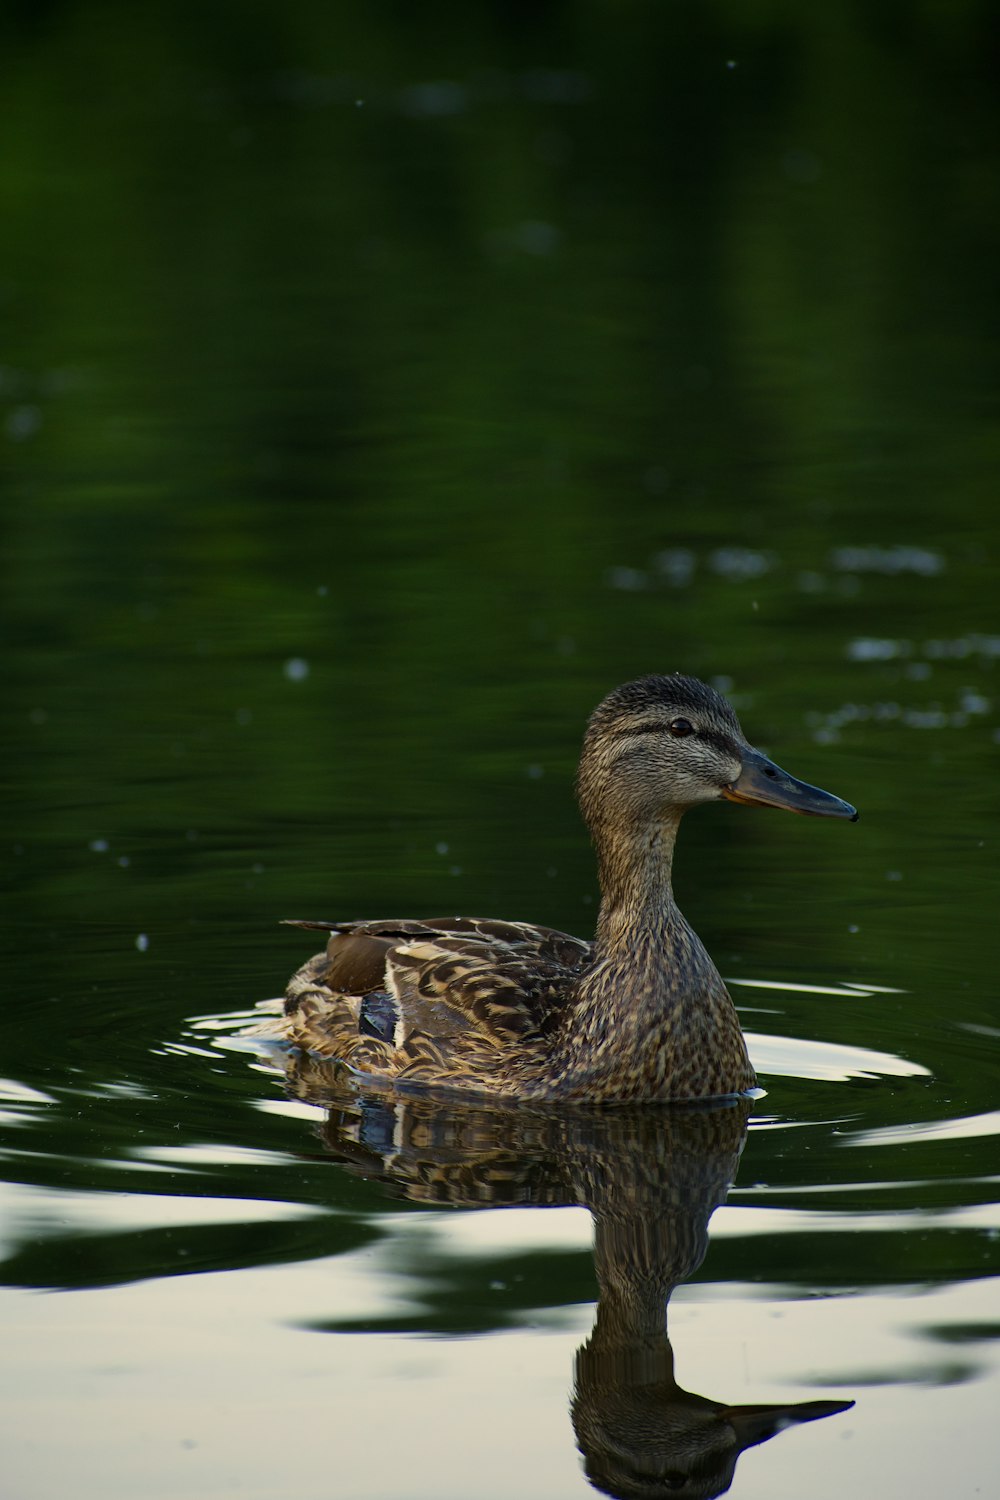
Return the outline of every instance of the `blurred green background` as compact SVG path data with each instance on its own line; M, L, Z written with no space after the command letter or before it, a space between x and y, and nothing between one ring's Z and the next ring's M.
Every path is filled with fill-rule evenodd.
M681 905L734 985L745 1025L787 1062L766 1075L736 1192L701 1276L697 1350L718 1340L730 1400L827 1393L831 1367L859 1409L837 1432L813 1428L769 1494L843 1493L845 1463L927 1495L988 1482L996 1361L996 970L1000 622L997 392L1000 223L1000 10L982 0L802 4L773 0L318 4L315 0L9 0L0 10L0 903L0 1216L6 1440L29 1500L72 1482L79 1495L217 1493L329 1492L332 1416L381 1402L418 1366L380 1338L493 1329L489 1365L517 1371L497 1399L511 1448L544 1417L524 1373L544 1356L546 1323L596 1295L586 1236L542 1246L557 1217L488 1218L476 1245L439 1226L426 1255L401 1226L420 1217L334 1165L278 1081L186 1024L275 995L314 944L277 919L468 912L592 931L597 883L571 784L585 715L613 685L647 671L686 669L729 693L753 742L862 810L853 828L720 805L686 819L675 873ZM433 1400L463 1431L484 1387L463 1372L475 1340L437 1340ZM437 1495L469 1494L461 1436L430 1477ZM548 1441L581 1489L562 1408L569 1346ZM858 1047L879 1051L869 1076L809 1069ZM344 1347L304 1329L362 1326L382 1331Z
M995 907L997 559L998 21L989 4L570 3L324 5L9 4L0 23L2 410L4 944L15 997L10 1050L37 1066L25 1003L44 1025L89 1030L122 1013L168 1037L185 1014L243 1004L276 990L304 953L275 918L467 910L591 930L596 890L570 784L584 716L614 683L648 670L688 669L730 689L752 740L863 809L857 830L717 808L688 821L677 873L682 902L726 972L812 979L852 977L916 991L909 1013L934 1050L942 990L968 992L968 1021L988 1025L993 961L983 942ZM860 1007L824 1022L857 1043L885 1043L885 1012Z

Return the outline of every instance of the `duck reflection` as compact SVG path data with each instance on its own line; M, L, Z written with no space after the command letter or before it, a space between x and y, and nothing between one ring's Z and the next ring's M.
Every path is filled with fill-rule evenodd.
M571 1416L587 1477L598 1490L617 1497L713 1497L729 1490L740 1454L790 1426L844 1412L853 1402L819 1400L792 1404L734 1406L688 1391L676 1382L666 1308L673 1290L696 1271L707 1251L709 1219L735 1178L751 1105L743 1100L719 1106L565 1110L458 1105L418 1097L364 1096L345 1090L341 1067L299 1054L286 1060L286 1079L293 1095L328 1108L321 1134L330 1153L356 1173L385 1182L390 1190L415 1202L470 1207L525 1205L584 1205L593 1213L595 1262L599 1291L595 1326L576 1356Z

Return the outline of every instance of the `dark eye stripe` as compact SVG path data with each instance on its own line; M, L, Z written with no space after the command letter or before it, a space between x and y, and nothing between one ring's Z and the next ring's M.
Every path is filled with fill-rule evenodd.
M709 729L699 729L695 727L693 734L684 737L697 740L738 761L741 757L741 753L735 740L726 734ZM670 734L670 721L657 720L633 725L623 725L616 732L617 737L630 738L650 734Z
M631 725L623 725L615 732L622 737L630 737L649 734L671 734L676 735L677 731L672 727L678 720L668 721L659 720ZM693 724L688 734L691 735L699 733Z

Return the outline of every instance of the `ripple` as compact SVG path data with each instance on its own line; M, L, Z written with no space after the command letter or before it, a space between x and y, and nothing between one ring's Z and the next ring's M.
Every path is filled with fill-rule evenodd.
M0 1105L28 1106L51 1105L54 1101L51 1095L46 1094L17 1080L5 1078L0 1078Z
M914 1140L929 1141L944 1141L985 1137L1000 1135L1000 1110L944 1120L914 1121L901 1126L885 1126L862 1131L852 1135L847 1143L852 1146L865 1145L904 1145Z
M884 1077L931 1076L930 1070L919 1064L892 1054L854 1046L818 1041L809 1041L777 1035L746 1032L745 1036L752 1063L759 1074L785 1076L818 1081L837 1082Z
M870 984L866 982L848 982L839 986L825 986L793 981L780 981L755 979L727 978L727 984L741 987L780 991L788 991L806 994L821 994L853 999L864 998L877 994L899 994L905 991L892 987Z
M165 1165L179 1171L199 1171L208 1166L223 1166L228 1168L238 1163L256 1166L273 1166L293 1162L295 1158L288 1153L227 1143L223 1145L197 1144L166 1146L133 1147L132 1154L135 1160L144 1164Z
M251 1007L222 1013L212 1013L189 1018L187 1025L192 1035L210 1034L213 1045L225 1046L228 1040L227 1033L241 1033L248 1027L261 1022L266 1017L280 1015L285 1001L280 997L261 1001ZM180 1050L186 1050L184 1044L176 1044Z
M884 1077L930 1077L930 1070L920 1064L892 1054L871 1049L821 1041L811 1041L774 1034L744 1031L752 1062L759 1074L794 1077L808 1080L837 1082ZM219 1016L198 1018L191 1026L212 1032L211 1045L222 1050L255 1054L259 1060L281 1045L260 1033L253 1035L238 1034L247 1026L260 1021L263 1007ZM858 998L871 993L900 993L885 987L833 987L745 980L730 982L748 987ZM184 1051L181 1043L175 1050Z
M7 1127L22 1127L33 1122L41 1111L51 1107L55 1102L52 1097L16 1080L0 1078L0 1125Z

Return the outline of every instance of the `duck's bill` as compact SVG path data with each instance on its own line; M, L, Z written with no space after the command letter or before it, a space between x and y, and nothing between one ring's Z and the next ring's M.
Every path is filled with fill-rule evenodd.
M857 821L858 814L854 807L836 796L794 778L756 750L745 753L741 774L731 785L722 789L722 796L731 801L747 805L778 808L808 816L841 818Z
M746 1405L725 1407L717 1415L733 1427L738 1437L741 1451L766 1441L788 1426L809 1422L848 1412L854 1405L854 1401L817 1400L787 1405Z

